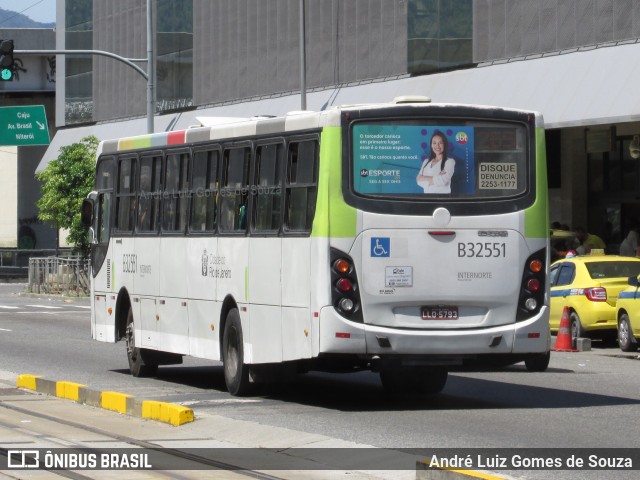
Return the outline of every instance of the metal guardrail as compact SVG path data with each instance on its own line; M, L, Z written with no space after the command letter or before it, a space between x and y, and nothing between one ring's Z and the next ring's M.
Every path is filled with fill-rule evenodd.
M32 293L63 294L78 295L87 295L90 291L89 260L78 257L48 257L44 258L29 258L28 281L28 291Z
M30 257L39 257L52 256L56 255L56 249L22 249L18 248L2 247L0 250L0 268L14 267L19 268L24 268L26 274ZM59 249L60 256L66 256L70 251L70 249Z

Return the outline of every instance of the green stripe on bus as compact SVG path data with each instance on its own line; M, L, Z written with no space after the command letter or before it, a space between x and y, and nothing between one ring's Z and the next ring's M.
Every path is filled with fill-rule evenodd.
M545 131L543 128L536 128L536 157L535 161L536 173L536 200L532 207L525 210L525 237L530 238L547 238L549 235L549 218L548 199L547 176L546 158Z
M346 204L342 195L342 139L340 127L325 127L322 132L321 139L321 147L316 210L312 231L312 237L326 237L343 238L356 237L356 209Z

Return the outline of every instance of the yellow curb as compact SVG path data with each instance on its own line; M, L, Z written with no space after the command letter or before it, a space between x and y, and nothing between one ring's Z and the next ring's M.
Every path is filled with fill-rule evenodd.
M138 401L131 395L110 391L102 392L88 389L85 385L67 381L53 381L45 379L41 376L26 374L19 374L16 384L17 387L32 390L42 394L53 395L57 397L129 415L168 423L174 426L178 426L194 421L194 414L191 409L177 404L150 400Z
M142 401L142 417L157 420L177 426L194 421L193 411L189 408L164 402L154 401Z
M470 470L450 468L446 467L431 467L429 461L425 460L417 462L417 474L416 478L419 480L466 480L470 479L493 480L504 480L508 478L488 473Z
M101 393L101 407L110 410L119 412L125 414L127 413L127 398L130 398L132 396L125 394L117 392L107 391Z
M25 388L36 391L37 390L36 385L36 380L43 377L27 374L23 374L18 376L17 383L17 387Z
M56 396L62 398L69 399L77 402L79 398L79 391L80 387L84 387L85 385L77 383L64 381L56 382Z

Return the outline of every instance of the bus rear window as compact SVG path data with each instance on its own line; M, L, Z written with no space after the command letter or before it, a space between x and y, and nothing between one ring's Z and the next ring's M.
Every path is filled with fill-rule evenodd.
M353 123L351 130L353 192L360 196L415 198L423 201L446 198L458 200L495 199L522 196L528 189L528 159L527 130L522 124L501 122L475 122L444 119L438 122L420 122L413 120L389 122L368 121Z

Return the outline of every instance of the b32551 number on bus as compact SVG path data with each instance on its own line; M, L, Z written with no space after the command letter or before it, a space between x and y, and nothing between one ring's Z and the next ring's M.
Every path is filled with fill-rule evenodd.
M490 258L501 257L506 257L506 243L502 242L458 242L458 257Z

